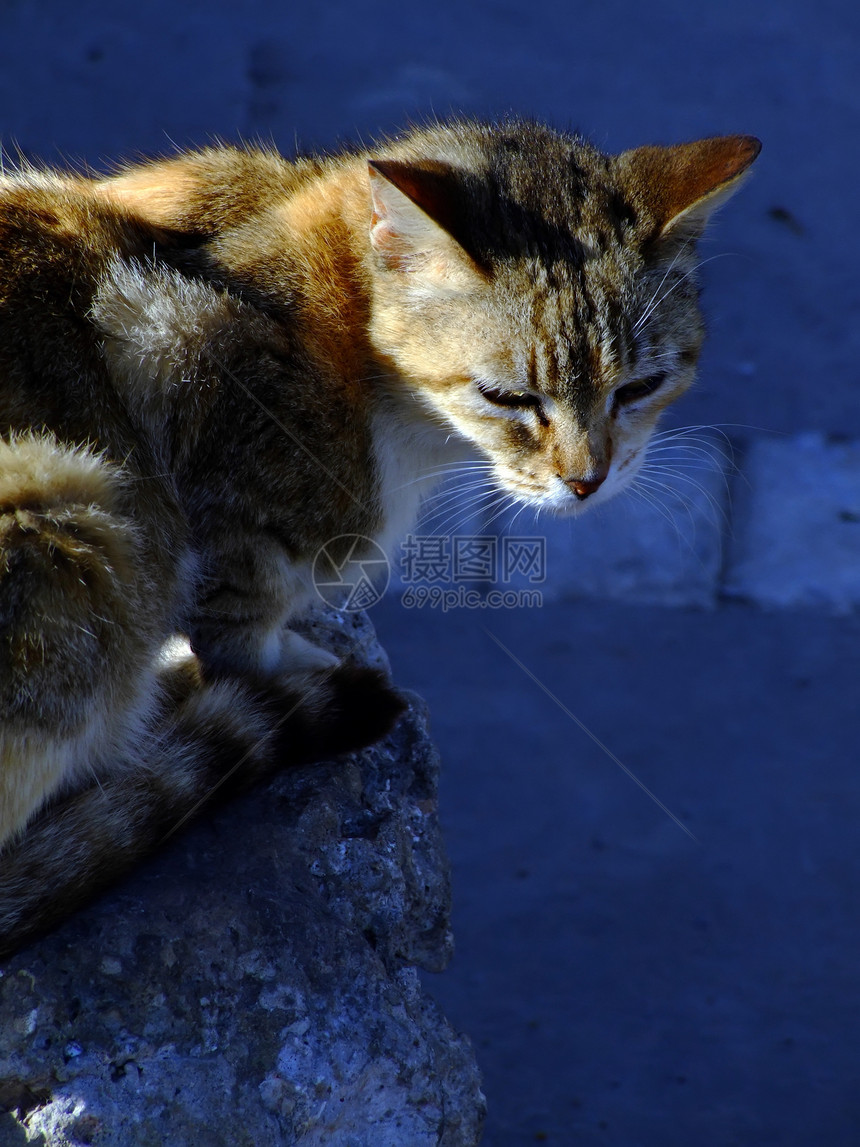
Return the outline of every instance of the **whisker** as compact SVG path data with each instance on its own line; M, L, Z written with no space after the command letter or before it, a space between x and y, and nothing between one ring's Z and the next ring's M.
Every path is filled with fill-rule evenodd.
M719 475L728 487L727 477L717 457L705 448L683 448L690 453L684 453L674 448L653 449L647 449L643 463L652 472L670 473L674 465L674 472L684 474L695 469ZM723 459L729 469L734 472L736 468L733 461L729 463Z
M672 527L680 542L681 534L677 522L674 517L656 496L655 493L648 489L644 489L639 478L637 481L627 488L627 493L636 495L660 514Z
M435 513L441 510L450 503L466 499L471 495L476 494L483 490L490 492L499 488L496 482L489 479L482 480L451 490L441 490L429 497L422 512L422 517L427 516L431 511Z
M724 459L720 460L706 451L683 453L668 450L650 452L646 454L643 464L649 467L652 472L667 471L669 466L676 466L680 472L697 471L718 476L725 487L729 489L729 475L737 473L737 467Z
M505 497L500 508L488 518L484 523L484 528L488 528L494 521L512 508L519 500L517 495L506 491Z
M721 458L733 471L737 469L734 444L728 436L717 428L712 429L721 436L722 442L709 433L705 434L699 433L702 429L710 430L711 428L690 427L662 432L653 436L648 447L648 454L655 454L665 449L683 450L704 452L715 459Z
M408 481L396 487L395 491L399 491L422 482L442 484L449 484L452 479L460 477L468 478L476 474L491 473L494 468L494 464L489 462L474 466L458 465L452 465L446 469L441 469L435 472L431 470L427 471Z
M698 485L693 483L705 496L708 505L709 515L703 515L701 506L693 503L688 495L670 484L652 476L644 475L643 482L655 493L660 490L670 496L672 502L684 511L690 524L694 539L699 525L704 519L712 529L720 528L716 517L722 517L728 527L730 523L723 510L707 491L702 491ZM691 541L685 538L686 543L693 550Z
M634 333L640 333L646 329L647 325L645 318L650 319L654 312L670 295L708 263L717 259L727 257L732 252L723 252L700 261L683 275L655 302L651 306L644 317L638 321L634 328Z
M489 507L495 504L494 496L498 494L498 487L494 487L484 491L467 491L462 499L452 500L443 505L438 507L434 513L428 516L422 515L418 522L422 529L432 529L439 533L445 533L448 525L455 521L461 521L470 516L474 516L479 513L486 513Z
M649 485L650 501L655 508L659 508L654 500L659 492L668 492L672 497L673 502L680 505L686 513L692 529L692 536L688 536L680 529L674 516L670 516L675 532L679 547L683 542L684 547L695 557L700 567L705 568L702 556L697 550L694 544L698 526L702 519L701 514L694 514L693 509L688 500L676 490L664 483L651 479ZM713 529L719 529L717 522L711 521L710 524ZM635 492L645 497L645 491L636 488Z
M693 425L676 428L670 428L659 433L670 434L691 430L705 432L712 431L724 437L729 437L723 432L727 429L735 429L759 432L781 437L788 437L787 432L779 431L771 427L762 427L749 424L725 423L713 423L711 424Z
M730 456L728 451L723 449L714 439L710 441L704 438L686 436L672 440L653 440L649 447L649 453L669 450L676 451L688 450L707 454L712 457L719 456L725 458Z
M647 460L659 467L670 463L674 463L683 468L697 469L714 473L723 473L723 467L715 456L705 451L697 452L682 453L667 450L663 451L657 450L647 454Z
M507 525L507 532L509 535L513 528L514 524L521 513L529 507L530 503L524 501L511 520Z
M643 315L635 322L630 333L634 336L639 332L643 324L653 309L657 304L654 302L667 278L682 254L686 254L690 249L692 245L692 240L687 240L678 250L646 305Z
M727 528L731 527L730 520L724 509L719 503L711 492L707 490L704 486L685 472L672 468L662 467L662 472L670 475L688 484L701 493L704 498L713 511L721 518ZM683 496L679 490L678 495L683 501Z

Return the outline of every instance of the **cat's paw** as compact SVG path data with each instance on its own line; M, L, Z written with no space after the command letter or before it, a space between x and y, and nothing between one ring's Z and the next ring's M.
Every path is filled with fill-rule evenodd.
M339 659L336 655L309 641L301 635L285 628L279 635L279 652L278 669L279 675L288 676L297 673L334 670L339 665Z
M259 679L286 679L294 676L299 678L308 673L331 671L338 665L339 659L333 654L309 641L299 634L280 624L267 632L244 626L198 627L192 637L191 646L207 678L250 676Z

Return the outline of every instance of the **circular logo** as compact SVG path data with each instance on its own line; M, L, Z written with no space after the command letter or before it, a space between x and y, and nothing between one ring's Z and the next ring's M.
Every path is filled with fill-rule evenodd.
M390 566L385 553L375 541L358 534L344 534L329 540L317 553L313 563L312 577L317 593L328 604L344 611L366 610L376 604L384 595L390 581Z

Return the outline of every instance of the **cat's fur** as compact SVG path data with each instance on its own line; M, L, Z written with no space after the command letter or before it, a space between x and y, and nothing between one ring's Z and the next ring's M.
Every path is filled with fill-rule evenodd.
M0 950L8 949L111 879L199 805L241 758L240 778L369 743L389 727L399 704L377 675L343 666L284 627L308 605L311 565L324 543L357 533L390 548L410 525L437 472L472 448L492 462L497 483L526 502L565 514L604 500L630 483L660 411L690 384L702 339L693 247L712 208L731 191L759 150L748 136L604 156L582 140L533 123L456 123L417 130L371 152L289 162L268 151L219 147L132 167L102 180L34 170L0 177L0 843ZM159 669L159 648L173 634L188 634L195 658Z

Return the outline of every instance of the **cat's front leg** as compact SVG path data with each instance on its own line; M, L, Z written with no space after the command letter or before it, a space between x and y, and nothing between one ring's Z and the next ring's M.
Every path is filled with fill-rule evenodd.
M389 730L403 708L403 701L381 671L351 664L348 656L340 658L286 627L288 619L300 617L312 599L310 565L290 564L283 549L267 535L239 537L234 531L219 551L217 565L210 550L207 563L209 575L198 598L196 614L190 627L191 644L206 677L238 677L257 684L266 694L282 698L281 717L292 738L307 739L301 753L307 759L360 749L376 741ZM329 734L337 729L335 742ZM329 730L323 738L319 730Z
M222 533L217 548L211 547L204 560L205 574L190 627L192 646L206 674L270 679L330 670L338 664L338 658L287 628L288 619L301 613L310 599L310 573L289 560L281 544L264 534L241 535L237 528Z

